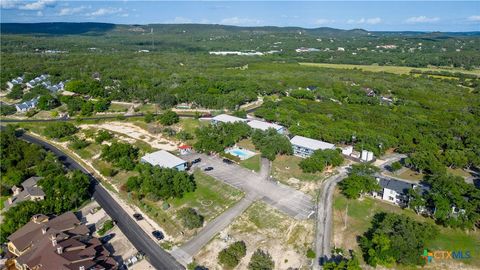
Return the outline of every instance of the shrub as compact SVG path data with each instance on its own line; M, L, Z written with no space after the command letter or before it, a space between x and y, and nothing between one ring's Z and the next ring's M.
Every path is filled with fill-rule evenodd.
M192 208L184 208L180 210L179 211L178 215L182 220L184 226L189 229L193 229L198 228L203 226L204 218L204 217L199 214Z
M221 251L218 255L218 257L219 263L229 268L234 268L246 254L246 246L244 242L242 241L237 241Z
M248 269L253 270L270 270L274 268L274 262L270 254L260 249L257 249L253 254L250 261L248 265Z
M77 128L72 124L67 122L56 122L48 124L44 131L44 135L50 138L53 138L58 139L66 137L72 135L77 132Z

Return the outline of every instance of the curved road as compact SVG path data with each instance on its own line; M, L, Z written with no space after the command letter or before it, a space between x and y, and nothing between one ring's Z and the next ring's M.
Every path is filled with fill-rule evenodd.
M149 237L140 227L123 209L99 183L100 182L78 163L60 150L54 146L46 142L23 133L20 138L32 143L39 145L54 153L67 168L72 170L76 169L81 171L90 177L92 184L93 192L92 196L107 213L113 219L117 221L117 225L135 247L137 250L142 251L146 254L151 264L157 269L167 270L176 269L185 269L182 265L175 260L169 253L160 248L160 246Z
M332 221L333 214L332 209L333 193L334 193L336 184L344 179L347 175L347 167L339 167L339 174L330 177L322 184L322 188L317 207L317 217L315 245L316 260L312 268L315 269L320 269L323 264L331 257L331 247Z

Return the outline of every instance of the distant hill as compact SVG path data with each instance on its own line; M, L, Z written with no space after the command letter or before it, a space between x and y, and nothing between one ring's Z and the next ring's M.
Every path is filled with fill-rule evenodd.
M120 25L105 23L93 23L89 22L81 23L51 22L53 23L0 23L1 34L51 34L55 35L76 34L100 34L108 32L115 29L121 31L133 31L150 32L152 28L156 33L180 33L184 31L193 32L198 34L207 33L211 34L234 33L267 33L306 34L322 37L351 37L374 36L398 36L411 37L434 38L439 39L443 38L467 36L480 36L480 31L474 32L435 32L401 31L369 31L362 29L358 29L344 30L327 27L313 28L289 27L264 26L258 27L249 27L233 26L214 24L159 24L137 25Z
M109 31L115 28L115 24L101 23L75 23L55 22L50 23L1 23L0 26L1 33L8 34L53 34L57 35L72 34L99 33Z

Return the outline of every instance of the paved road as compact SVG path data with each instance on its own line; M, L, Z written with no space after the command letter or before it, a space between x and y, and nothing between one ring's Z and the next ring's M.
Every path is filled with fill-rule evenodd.
M253 193L258 195L262 200L286 214L297 219L308 219L313 212L314 205L310 196L285 185L272 181L265 180L261 174L253 172L238 165L234 164L226 164L219 158L202 154L193 154L183 158L190 160L200 157L202 160L198 167L202 168L211 166L215 169L204 173L244 191L247 194Z
M55 147L43 141L31 136L25 134L20 137L29 142L40 145L52 152L64 163L67 168L72 170L75 169L79 170L86 174L91 178L93 191L93 197L112 218L117 221L117 225L135 247L135 248L144 252L147 256L151 264L157 269L164 269L168 270L173 269L185 269L182 265L177 262L169 253L160 248L160 246L144 232L141 228L110 195L99 183L93 176L74 160Z
M333 193L334 193L336 184L342 180L347 176L347 167L339 167L339 173L326 179L324 183L322 183L321 193L318 201L317 210L316 233L315 244L316 262L313 266L313 269L320 269L323 262L331 256L331 238L333 221L332 220L333 215L332 210Z
M171 254L180 262L186 265L192 261L192 257L200 251L202 247L206 245L214 236L222 230L226 228L235 218L243 213L257 198L256 194L251 193L246 195L243 199L216 218L208 223L197 235L180 247L173 250Z

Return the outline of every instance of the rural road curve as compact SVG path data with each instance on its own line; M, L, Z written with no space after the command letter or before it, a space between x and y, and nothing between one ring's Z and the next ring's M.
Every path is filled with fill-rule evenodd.
M347 167L339 167L339 173L328 178L325 181L322 185L321 193L318 201L317 210L316 230L315 247L316 258L312 269L321 269L321 265L330 257L331 249L330 245L331 241L332 227L333 223L332 219L333 215L332 210L333 193L334 193L336 184L342 180L347 176Z
M144 232L141 228L110 195L103 187L95 177L94 177L85 169L73 159L54 146L44 141L26 134L24 134L19 137L24 140L41 146L54 153L65 166L71 170L79 170L89 176L91 180L93 189L93 197L112 219L116 220L118 226L137 250L142 251L146 254L150 263L157 269L163 270L178 269L185 269L182 265L175 260L172 255L160 248L160 246Z

